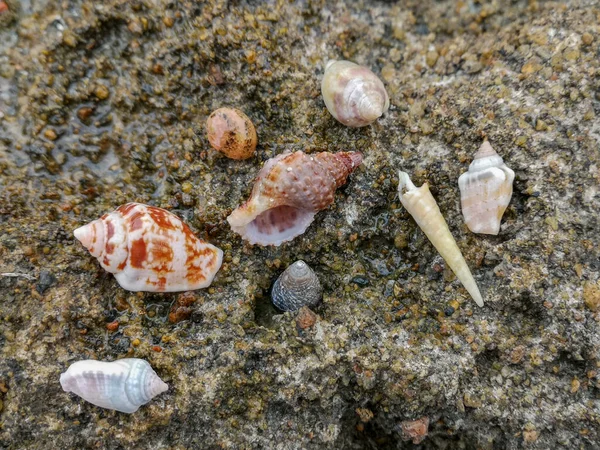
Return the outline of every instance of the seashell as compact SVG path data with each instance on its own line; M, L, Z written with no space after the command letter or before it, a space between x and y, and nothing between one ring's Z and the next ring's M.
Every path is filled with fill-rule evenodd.
M355 127L361 127L369 125L386 112L389 107L389 97L381 80L368 68L349 61L331 61L327 63L321 86L322 95L327 108L334 118L346 126Z
M75 230L74 235L98 260L103 268L114 275L121 287L130 291L171 292L199 289L210 285L222 262L222 250L197 238L185 223L177 216L163 209L138 203L128 203L92 222Z
M484 141L469 167L468 171L460 176L458 182L461 193L461 203L463 215L468 228L475 233L498 235L502 217L511 199L515 174L509 167L505 165L503 159L494 150L488 141Z
M479 306L483 306L483 300L476 283L465 260L452 235L443 217L435 200L429 190L427 182L417 189L406 172L399 171L399 185L398 189L401 203L405 207L428 238Z
M231 108L220 108L213 112L207 120L206 126L208 139L212 147L221 152L231 159L239 160L248 159L254 155L257 143L257 136L255 128L251 120L242 111Z
M168 390L168 386L158 376L147 361L135 358L128 358L110 362L105 362L93 360L84 360L73 363L60 377L61 386L65 392L72 392L87 401L97 406L126 413L133 413L141 406L147 403L157 395Z
M275 282L273 286L271 295L273 303L277 308L283 311L295 311L305 306L310 307L315 305L321 300L322 294L322 288L318 278L309 266L304 261L299 260L288 267Z
M285 153L268 160L260 171L248 201L233 211L227 219L232 229L251 244L278 246L282 243L291 240L305 231L313 220L317 212L326 208L333 203L336 189L344 184L349 176L362 161L362 154L355 152L346 152L332 153L324 152L311 155L299 151L294 153Z

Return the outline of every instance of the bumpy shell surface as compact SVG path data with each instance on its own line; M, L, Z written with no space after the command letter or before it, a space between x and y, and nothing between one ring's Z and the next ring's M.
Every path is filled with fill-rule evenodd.
M130 413L137 411L139 407L147 403L157 395L168 390L168 386L158 376L147 361L134 358L130 358L109 362L104 362L92 360L86 360L75 362L60 377L61 386L65 392L72 392L87 401L99 407Z
M295 311L304 306L310 307L316 305L320 300L322 296L322 288L318 278L309 266L304 261L300 260L294 263L287 268L274 283L271 294L273 303L277 308L283 311Z
M311 155L299 151L294 153L284 153L267 161L259 173L248 201L233 211L227 219L233 231L252 244L277 246L286 241L291 240L305 231L313 220L316 213L333 203L336 189L345 183L348 177L362 161L362 154L354 152L346 152L332 153L324 152Z
M163 209L137 203L128 203L101 218L75 230L74 235L98 260L103 268L114 275L121 287L131 291L170 292L193 290L209 286L222 263L222 250L199 239L179 217Z
M488 141L484 141L471 164L468 171L460 176L458 181L461 194L461 205L466 224L472 232L495 235L499 234L501 219L511 199L515 174L504 162L502 158L494 150Z
M322 96L329 112L342 124L352 127L363 127L373 122L387 111L389 107L389 97L381 80L368 68L348 61L331 61L327 64L321 86Z
M257 136L255 128L249 117L239 110L231 108L220 108L213 112L207 120L206 126L208 139L212 147L226 155L228 158L239 160L250 158L254 155L257 143Z
M423 184L420 188L416 188L406 172L399 171L399 185L398 189L401 202L414 219L417 224L425 234L479 306L483 306L483 300L472 274L446 223L436 202L429 190L427 183Z

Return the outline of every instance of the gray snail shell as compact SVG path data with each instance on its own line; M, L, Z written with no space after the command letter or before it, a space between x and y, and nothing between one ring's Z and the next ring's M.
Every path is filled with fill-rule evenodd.
M322 296L322 287L316 275L308 265L304 261L300 260L294 263L287 268L276 281L273 286L271 295L273 303L277 308L283 311L295 311L304 306L315 306L320 300Z
M389 97L381 80L368 68L349 61L331 61L327 63L321 86L322 95L328 110L338 121L347 126L354 127L361 127L369 125L386 112L389 107Z

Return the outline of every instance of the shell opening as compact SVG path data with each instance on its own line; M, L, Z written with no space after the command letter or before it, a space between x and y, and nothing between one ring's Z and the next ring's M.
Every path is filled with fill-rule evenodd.
M398 190L401 196L407 192L409 192L415 189L416 189L416 187L411 180L407 172L399 171L399 179Z
M233 230L238 233L251 244L268 245L273 245L277 246L284 242L291 240L305 231L313 220L316 212L310 211L290 206L282 205L264 211L247 224L243 226L232 226Z

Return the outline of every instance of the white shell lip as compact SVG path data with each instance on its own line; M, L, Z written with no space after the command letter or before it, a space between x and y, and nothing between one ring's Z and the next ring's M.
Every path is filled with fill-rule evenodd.
M280 204L277 208L285 207L294 210L297 216L291 227L279 230L275 230L270 233L264 233L259 225L259 221L269 222L269 214L273 212L276 208L269 208L263 210L254 215L238 217L238 215L231 215L228 219L232 230L238 234L251 245L258 245L265 246L270 245L278 247L285 242L289 242L298 236L303 234L314 220L316 213L305 209L295 208Z

